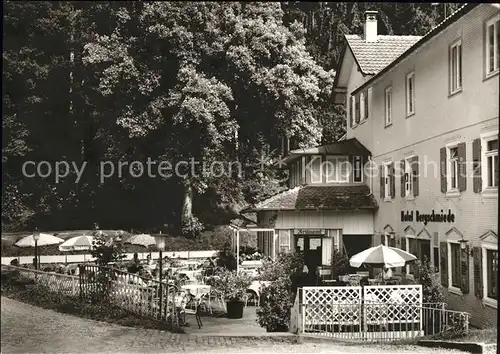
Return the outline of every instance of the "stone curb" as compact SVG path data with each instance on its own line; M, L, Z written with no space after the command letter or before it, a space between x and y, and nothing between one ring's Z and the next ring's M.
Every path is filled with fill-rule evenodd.
M494 343L493 345L489 344L472 342L453 342L449 341L429 340L421 340L417 341L417 345L425 347L434 348L454 349L471 353L486 353L489 347L496 346Z

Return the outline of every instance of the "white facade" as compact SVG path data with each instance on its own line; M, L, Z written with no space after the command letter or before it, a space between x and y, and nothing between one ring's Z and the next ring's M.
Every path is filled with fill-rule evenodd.
M380 205L374 216L374 232L384 242L389 229L396 233L396 245L421 256L425 255L439 268L451 308L471 312L471 323L476 326L497 325L497 294L492 287L498 277L498 183L498 125L499 97L498 52L498 32L492 37L489 31L497 31L500 16L497 4L479 4L421 45L391 68L361 87L366 80L353 68L348 86L347 103L351 93L369 88L369 119L353 127L348 127L347 138L355 137L371 151L377 174L372 176L373 191ZM433 218L424 223L426 216L417 219L417 213L427 215L433 212L445 216ZM468 249L463 251L459 248L461 240L466 240ZM481 173L476 169L480 163Z

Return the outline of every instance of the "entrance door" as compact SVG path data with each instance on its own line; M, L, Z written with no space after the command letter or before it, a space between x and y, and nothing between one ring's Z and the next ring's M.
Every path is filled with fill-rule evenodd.
M297 239L296 251L303 252L304 258L304 263L308 268L310 274L314 274L318 266L322 265L322 236L314 235L299 235Z

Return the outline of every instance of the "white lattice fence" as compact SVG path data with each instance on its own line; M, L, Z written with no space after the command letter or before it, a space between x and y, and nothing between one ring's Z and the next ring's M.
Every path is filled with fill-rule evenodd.
M389 286L385 285L383 286L367 286L363 287L364 313L365 324L370 325L391 324L417 324L421 323L422 315L422 285L399 285Z
M303 295L303 303L304 307L303 318L303 326L320 325L346 325L344 324L354 325L359 324L361 317L361 303L362 287L302 287Z
M4 267L17 270L22 276L34 280L36 284L47 286L51 291L67 295L76 296L79 294L79 279L77 276L65 275L67 274L52 273L12 266L2 266Z

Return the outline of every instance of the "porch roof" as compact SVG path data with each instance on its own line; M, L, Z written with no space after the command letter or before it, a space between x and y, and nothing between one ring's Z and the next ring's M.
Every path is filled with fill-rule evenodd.
M246 212L281 210L347 210L374 209L378 208L375 198L370 192L369 187L365 185L321 185L319 186L307 185L297 187L283 192L269 198L259 203L253 207L245 209Z
M359 156L370 156L371 154L369 150L355 138L350 139L338 141L334 143L308 148L298 149L290 151L288 156L281 161L284 163L289 163L294 161L300 157L310 155L336 155Z

